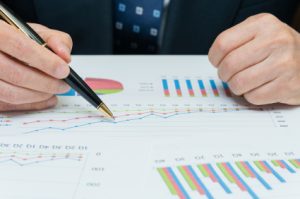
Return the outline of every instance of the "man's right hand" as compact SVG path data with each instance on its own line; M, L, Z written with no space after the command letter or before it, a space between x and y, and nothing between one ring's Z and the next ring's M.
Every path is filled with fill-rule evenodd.
M72 42L71 38L68 34L58 31L49 29L41 25L35 24L29 24L46 41L48 45L56 54L41 46L14 27L0 20L0 112L7 111L34 110L49 108L55 106L57 102L55 95L67 92L70 88L62 79L66 78L69 75L70 71L68 64L71 59L70 55L72 47Z

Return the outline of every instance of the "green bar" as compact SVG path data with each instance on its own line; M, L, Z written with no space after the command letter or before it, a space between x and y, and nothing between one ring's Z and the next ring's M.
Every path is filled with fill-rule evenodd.
M264 168L260 165L259 161L254 161L254 163L259 169L260 170L263 172L265 172Z
M232 177L226 170L222 165L221 163L217 163L218 168L220 169L223 174L229 181L229 182L234 183L235 183L234 179Z
M236 162L237 167L239 168L246 177L251 177L250 173L247 171L241 163L242 162Z
M280 166L277 161L273 160L270 162L272 162L274 166L279 167Z
M188 183L190 187L193 191L197 190L196 186L195 185L186 172L182 166L179 166L178 169L184 178Z
M162 168L159 168L157 169L162 178L170 191L172 195L177 195L177 193L175 189L169 179L168 176L167 176Z
M289 161L295 168L300 169L300 167L295 160L289 160Z
M209 177L209 175L203 166L204 165L198 165L199 170L200 170L204 177Z

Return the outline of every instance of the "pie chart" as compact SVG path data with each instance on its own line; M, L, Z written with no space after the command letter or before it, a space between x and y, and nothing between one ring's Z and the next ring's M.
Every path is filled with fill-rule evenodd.
M99 95L103 95L114 94L122 92L124 89L123 85L119 82L114 80L109 79L93 78L86 78L85 81L92 89L95 93Z

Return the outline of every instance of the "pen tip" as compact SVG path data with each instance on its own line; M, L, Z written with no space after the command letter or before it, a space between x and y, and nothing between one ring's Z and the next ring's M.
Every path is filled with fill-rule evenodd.
M102 112L105 116L114 120L115 120L115 118L113 114L109 109L104 103L101 103L98 108L98 110Z

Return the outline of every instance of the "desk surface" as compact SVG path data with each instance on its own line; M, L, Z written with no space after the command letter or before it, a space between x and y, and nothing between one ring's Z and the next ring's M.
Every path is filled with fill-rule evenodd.
M227 85L218 79L216 71L209 63L206 56L74 56L72 66L104 100L110 107L116 116L116 121L109 120L100 115L73 90L59 97L59 105L51 110L17 113L0 114L0 183L1 187L0 198L11 199L23 199L42 198L46 199L125 198L155 198L160 199L199 198L204 195L208 198L298 198L300 194L300 163L299 126L300 110L296 107L274 106L258 107L250 105L241 98L232 95Z

